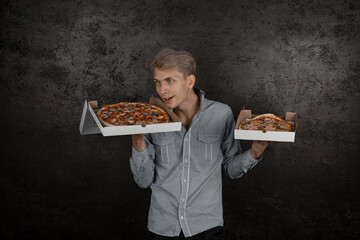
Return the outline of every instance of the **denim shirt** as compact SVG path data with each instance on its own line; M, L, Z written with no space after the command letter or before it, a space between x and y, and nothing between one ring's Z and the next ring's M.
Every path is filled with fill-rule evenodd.
M234 130L235 122L231 108L227 105L206 99L204 92L197 90L200 101L200 111L194 116L188 131L183 124L180 132L173 132L145 134L146 148L143 152L137 152L133 147L130 165L136 183L143 188L151 187L152 192L148 220L148 229L157 234L170 237L179 235L182 228L185 238L218 226L223 226L222 189L222 168L225 175L231 178L239 178L260 161L252 158L249 150L242 153L239 141L234 139Z

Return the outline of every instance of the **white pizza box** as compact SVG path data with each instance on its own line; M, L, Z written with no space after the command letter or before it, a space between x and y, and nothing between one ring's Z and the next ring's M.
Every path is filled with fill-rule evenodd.
M294 132L269 131L264 132L256 130L245 130L239 129L241 123L248 119L252 119L260 114L252 114L250 110L241 110L236 123L235 128L234 138L242 140L254 140L265 141L288 142L295 142L295 138L296 130L298 122L298 115L294 112L286 112L285 120L290 122L294 124L295 130Z
M86 135L102 133L103 136L115 136L126 135L141 134L162 132L181 131L181 126L182 124L175 114L158 98L151 97L149 103L160 107L164 109L169 115L171 122L165 123L142 125L116 126L104 126L98 118L96 113L100 110L97 101L89 101L85 100L85 102L83 110L79 128L81 135Z

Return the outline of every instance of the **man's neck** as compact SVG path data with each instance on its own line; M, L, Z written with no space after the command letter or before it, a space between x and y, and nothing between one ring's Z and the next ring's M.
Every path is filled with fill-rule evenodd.
M185 101L180 105L176 108L175 107L174 112L178 117L187 129L189 128L193 118L195 115L200 109L200 100L196 93L192 90L190 90L189 95Z

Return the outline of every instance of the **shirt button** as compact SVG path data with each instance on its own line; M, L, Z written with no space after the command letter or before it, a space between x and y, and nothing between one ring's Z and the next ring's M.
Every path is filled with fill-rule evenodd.
M185 182L188 180L184 179L184 183Z
M183 220L183 216L181 216L180 219Z
M185 163L189 162L187 161L189 160L185 159Z

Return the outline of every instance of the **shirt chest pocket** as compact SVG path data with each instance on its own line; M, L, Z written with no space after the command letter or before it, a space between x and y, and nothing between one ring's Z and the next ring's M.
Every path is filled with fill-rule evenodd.
M164 138L153 139L153 141L155 148L156 159L165 164L169 163L174 160L175 156L176 158L175 149L175 143L174 141L175 137L162 137Z
M220 135L198 135L199 147L199 158L207 160L212 161L218 158L220 153L221 153L220 147L221 141Z

